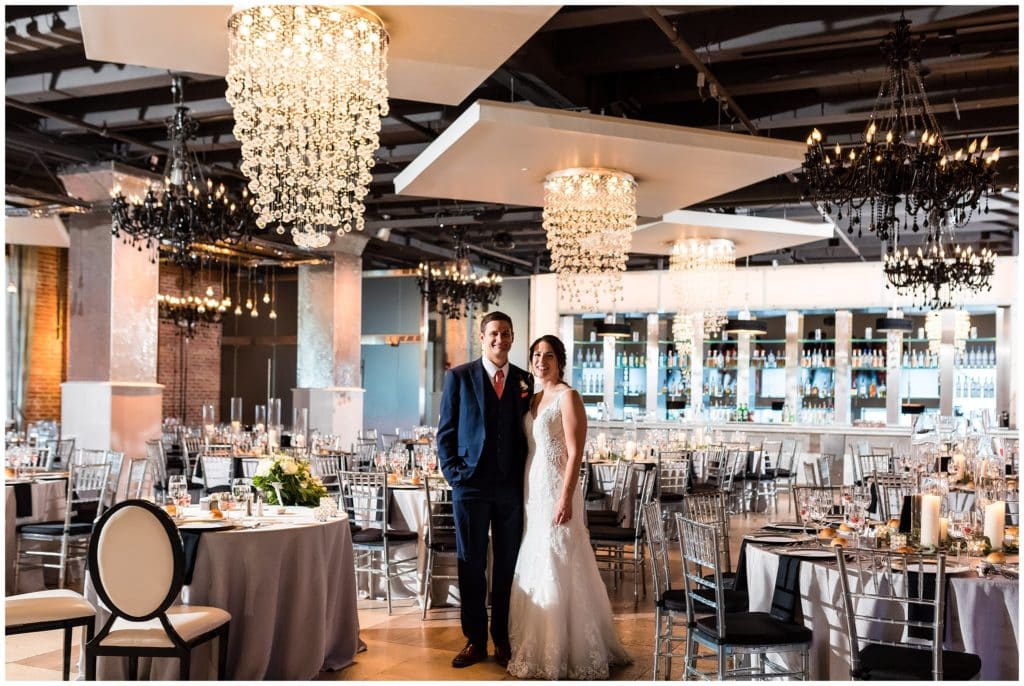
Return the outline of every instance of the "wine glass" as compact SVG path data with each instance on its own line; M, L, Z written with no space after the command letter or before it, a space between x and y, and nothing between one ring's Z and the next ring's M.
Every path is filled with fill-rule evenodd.
M251 487L246 478L234 478L231 482L232 493L236 501L243 506L249 499L251 495Z

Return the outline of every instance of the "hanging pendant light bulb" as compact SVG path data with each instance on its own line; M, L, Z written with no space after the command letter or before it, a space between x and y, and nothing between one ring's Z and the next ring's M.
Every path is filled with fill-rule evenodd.
M272 320L276 320L277 316L275 307L276 305L276 272L271 269L271 294L272 292L271 301L271 308L268 316Z

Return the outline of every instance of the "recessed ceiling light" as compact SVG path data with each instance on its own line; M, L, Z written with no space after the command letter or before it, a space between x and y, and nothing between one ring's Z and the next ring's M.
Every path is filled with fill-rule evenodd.
M521 172L525 172L528 171L528 168L524 167L520 169Z

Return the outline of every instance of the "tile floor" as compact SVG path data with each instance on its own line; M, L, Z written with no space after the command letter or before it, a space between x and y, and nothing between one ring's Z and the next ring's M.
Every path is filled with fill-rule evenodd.
M456 610L434 610L424 622L419 606L397 606L390 618L385 609L376 609L377 603L366 602L360 612L361 636L367 647L348 668L335 672L322 672L318 678L322 680L419 680L436 681L513 679L492 659L464 669L454 670L449 663L464 644ZM628 579L615 590L609 590L619 634L634 662L630 665L614 668L611 675L614 680L651 680L652 674L653 626L653 603L650 596L634 607L631 584ZM61 677L61 631L5 637L5 678L10 681L59 681ZM731 539L734 564L742 535L776 516L747 515L733 517ZM77 659L81 634L76 632L71 678L76 679ZM782 496L778 518L790 521L786 496ZM673 545L673 560L678 570L678 548Z

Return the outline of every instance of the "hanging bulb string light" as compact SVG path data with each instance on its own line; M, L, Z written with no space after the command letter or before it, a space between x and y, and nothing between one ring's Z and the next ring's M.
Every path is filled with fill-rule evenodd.
M268 317L272 320L277 320L276 306L277 280L276 278L277 270L272 268L271 273L272 284L271 288L270 311Z

